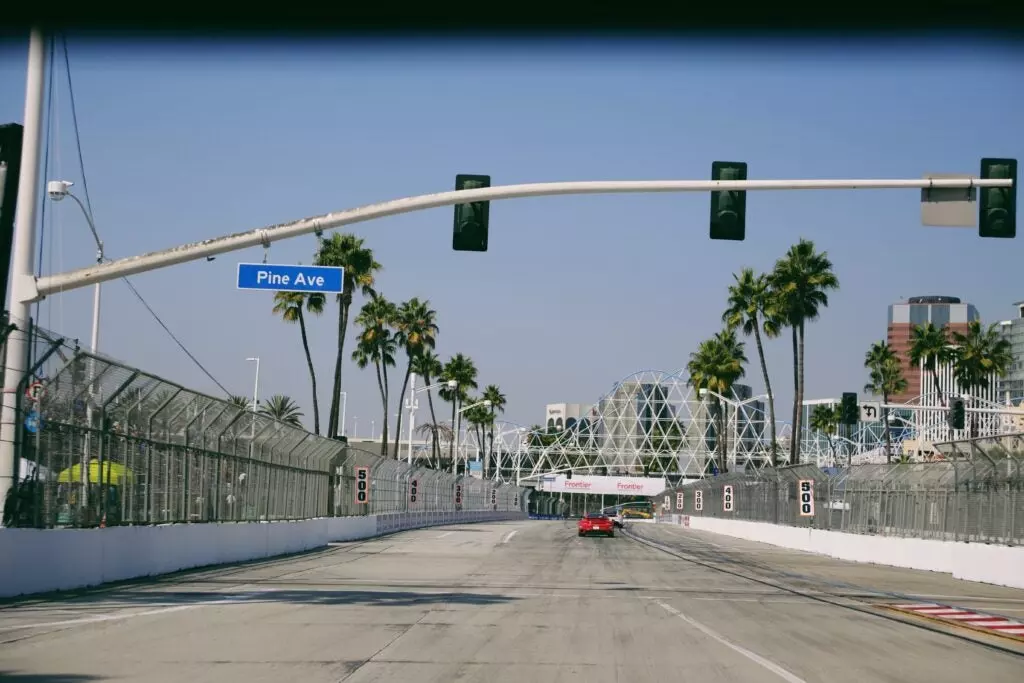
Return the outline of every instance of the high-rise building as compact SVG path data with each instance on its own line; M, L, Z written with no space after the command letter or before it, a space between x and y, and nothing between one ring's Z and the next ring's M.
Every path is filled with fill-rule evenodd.
M890 396L890 401L894 403L908 402L917 398L922 392L922 380L920 368L910 363L909 354L913 329L920 325L925 325L930 322L938 328L946 327L948 335L954 332L965 333L969 322L980 320L980 315L974 304L962 303L958 297L942 296L920 296L910 298L906 301L890 305L888 311L887 341L900 360L903 368L903 374L907 381L907 389L903 394ZM929 393L930 389L926 387L924 393Z
M1014 305L1018 317L1000 322L1000 328L1003 335L1010 343L1013 360L1007 373L999 382L999 397L1001 401L1005 401L1007 397L1016 404L1024 398L1024 301L1018 301Z

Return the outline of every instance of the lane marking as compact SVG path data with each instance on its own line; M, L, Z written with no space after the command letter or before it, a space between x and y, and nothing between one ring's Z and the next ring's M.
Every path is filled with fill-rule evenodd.
M436 537L436 539L441 539L446 537L455 532L453 531L448 531L444 533L443 533Z
M710 628L686 615L664 602L658 601L657 604L665 610L706 635L778 676L789 683L807 683L805 680L771 661L741 646L730 641Z
M506 544L515 536L519 529L514 529L507 534L502 540L501 543L502 545Z

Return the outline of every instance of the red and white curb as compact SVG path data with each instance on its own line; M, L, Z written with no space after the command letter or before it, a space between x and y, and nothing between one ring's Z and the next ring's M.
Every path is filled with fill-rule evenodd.
M911 604L891 604L886 606L892 609L934 619L950 622L969 627L976 630L992 633L1017 639L1024 640L1024 622L997 616L985 614L966 609L935 604L921 603Z

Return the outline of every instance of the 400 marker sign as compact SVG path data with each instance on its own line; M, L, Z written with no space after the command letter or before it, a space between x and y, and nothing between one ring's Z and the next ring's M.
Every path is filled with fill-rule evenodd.
M798 480L798 487L799 515L803 517L813 517L815 513L814 484L814 480Z
M356 483L355 492L355 503L360 505L369 503L370 491L370 467L355 467L355 474Z
M723 511L729 513L734 512L734 500L733 485L727 485L723 487Z

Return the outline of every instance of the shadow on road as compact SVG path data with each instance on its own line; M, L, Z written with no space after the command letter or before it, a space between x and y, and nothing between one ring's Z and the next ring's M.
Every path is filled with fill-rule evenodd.
M100 677L91 675L75 674L52 674L20 673L13 671L0 670L0 681L7 683L83 683L89 681L109 680L104 677Z
M66 618L69 611L81 611L83 618L94 612L140 607L153 608L222 603L283 603L301 605L350 605L403 607L442 604L471 605L483 606L510 602L519 598L498 595L463 592L430 592L336 589L325 587L321 589L256 589L249 591L227 592L205 590L131 591L108 591L100 594L83 596L71 600L29 605L0 612L0 616L22 614L59 609ZM0 675L2 682L8 680Z

